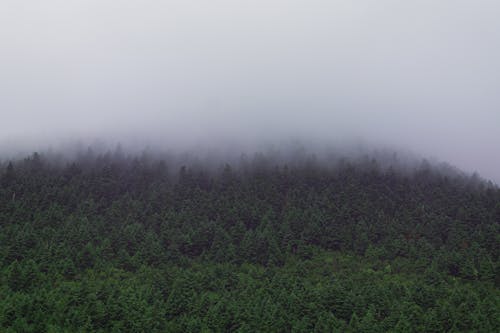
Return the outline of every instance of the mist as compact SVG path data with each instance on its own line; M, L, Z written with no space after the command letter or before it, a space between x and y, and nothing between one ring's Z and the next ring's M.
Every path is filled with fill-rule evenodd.
M448 162L468 172L478 171L483 177L500 182L500 2L492 0L427 0L407 2L391 0L365 1L285 1L277 0L231 1L73 0L21 1L3 0L0 7L0 153L39 149L76 141L90 143L96 140L139 146L161 146L180 149L200 145L208 146L235 145L257 147L261 144L300 140L340 145L346 142L414 151L422 155Z

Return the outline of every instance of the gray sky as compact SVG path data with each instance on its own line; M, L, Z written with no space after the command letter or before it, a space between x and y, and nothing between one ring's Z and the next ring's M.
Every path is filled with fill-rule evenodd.
M225 140L277 140L292 136L334 141L352 138L414 150L424 155L433 156L500 182L500 0L342 0L319 1L267 0L156 1L148 0L1 0L0 5L0 148L22 143L41 144L69 138L89 138L166 140L168 144Z

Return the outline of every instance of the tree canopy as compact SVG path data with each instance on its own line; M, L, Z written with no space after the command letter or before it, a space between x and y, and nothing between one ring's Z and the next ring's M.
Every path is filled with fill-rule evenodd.
M215 170L196 163L179 165L173 161L147 156L127 156L122 152L89 155L64 164L55 163L42 154L0 164L0 331L5 332L399 332L500 332L499 251L500 189L477 178L443 171L425 162L413 172L403 172L369 158L363 161L342 160L333 167L326 167L312 157L301 163L288 162L268 163L261 154L252 159L245 156L235 165L222 163Z

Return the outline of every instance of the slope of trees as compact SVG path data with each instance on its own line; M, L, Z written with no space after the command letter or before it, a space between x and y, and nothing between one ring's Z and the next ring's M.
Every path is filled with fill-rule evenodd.
M370 159L356 162L341 160L329 168L309 157L300 163L271 163L262 155L240 161L237 166L225 164L214 172L194 163L183 166L173 161L147 157L129 157L120 152L100 155L89 154L62 166L36 153L26 159L3 163L0 170L0 331L5 332L302 332L491 332L500 331L499 253L500 189L473 177L445 172L425 163L411 172L401 172Z

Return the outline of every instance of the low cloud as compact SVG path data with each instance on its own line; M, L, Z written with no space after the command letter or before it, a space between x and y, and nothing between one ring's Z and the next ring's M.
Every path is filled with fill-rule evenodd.
M500 182L500 43L500 3L492 0L457 0L400 2L393 0L371 1L283 1L279 0L235 1L147 1L74 0L20 1L4 0L0 5L0 148L3 152L22 149L37 149L75 140L91 142L97 138L114 142L185 147L199 144L256 143L285 141L294 138L326 142L362 141L371 144L408 149L452 163L467 171L479 171L481 175Z

